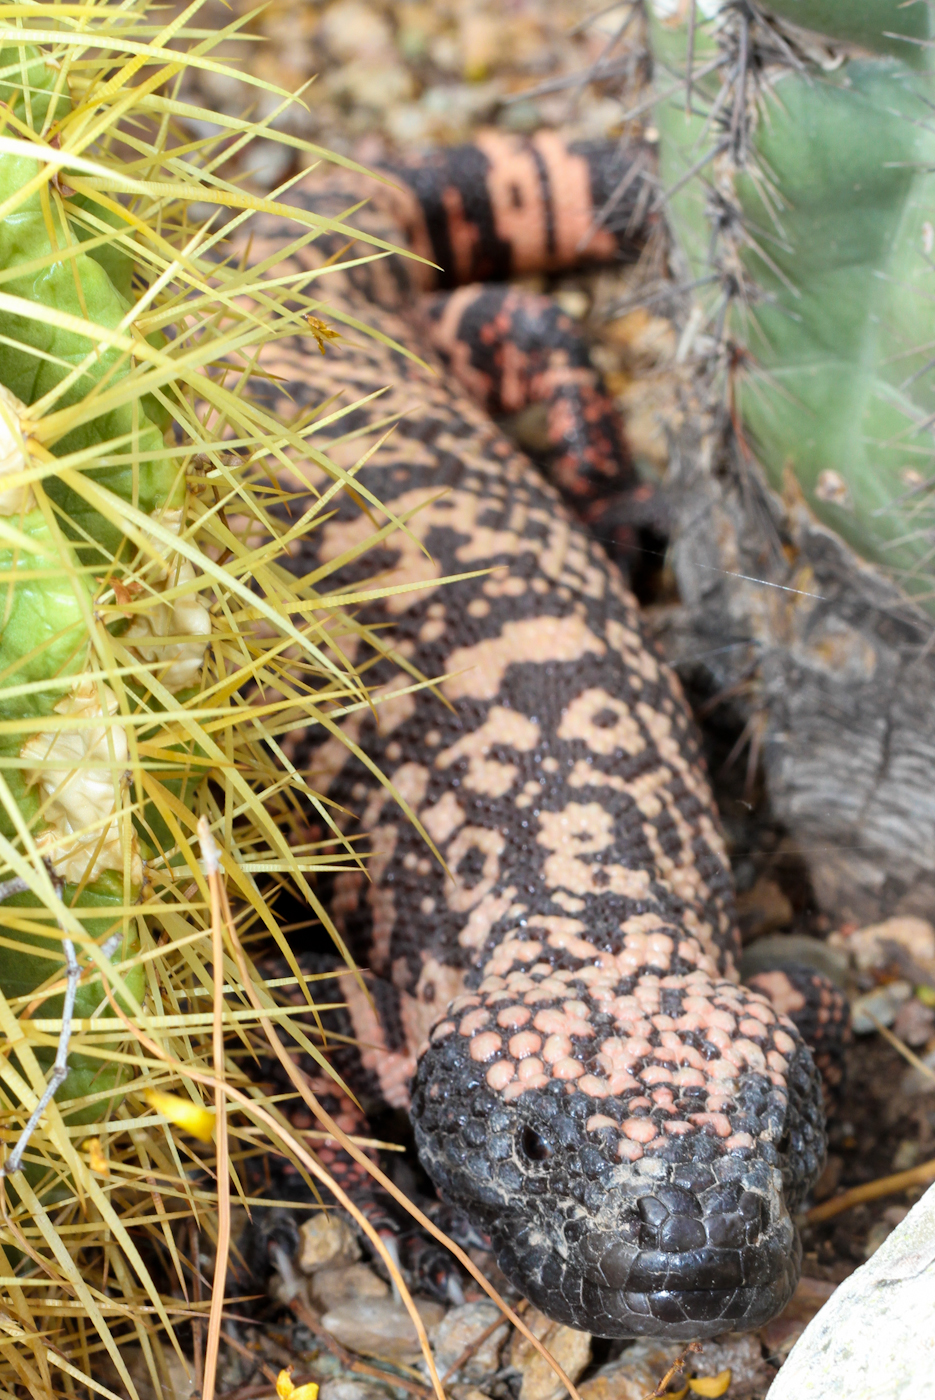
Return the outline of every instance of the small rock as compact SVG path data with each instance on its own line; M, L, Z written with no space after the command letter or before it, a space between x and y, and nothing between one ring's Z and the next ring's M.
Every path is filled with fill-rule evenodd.
M415 90L412 75L399 64L388 60L377 62L368 59L349 63L329 75L324 84L328 96L335 100L360 109L391 109L411 101Z
M463 75L468 81L477 82L485 80L501 55L503 42L499 16L468 10L462 18L460 37Z
M863 1253L865 1259L869 1259L881 1246L893 1231L894 1225L889 1223L884 1218L874 1224L869 1230L865 1241Z
M310 1292L313 1299L321 1308L330 1309L339 1304L362 1298L387 1297L390 1291L389 1285L368 1266L362 1263L358 1263L338 1268L324 1268L316 1270L311 1279Z
M325 44L333 57L345 64L367 57L393 56L393 35L387 20L373 8L359 0L337 0L325 10L316 32L316 38Z
M935 1030L935 1008L925 1005L915 997L910 997L898 1009L893 1025L894 1033L909 1047L918 1047L926 1044Z
M800 1337L769 1391L770 1400L869 1400L900 1400L931 1395L935 1364L935 1331L930 1324L935 1311L935 1186L928 1191L869 1259L843 1282Z
M587 316L590 309L590 298L586 292L578 288L563 288L554 294L553 299L562 311L574 321L583 321Z
M919 1163L922 1157L922 1151L919 1143L913 1139L906 1139L899 1143L892 1160L892 1171L896 1173L911 1169Z
M878 1029L878 1023L888 1027L893 1025L900 1005L912 994L912 987L908 982L895 981L877 988L859 997L853 1002L851 1010L851 1022L854 1033L859 1035L872 1033Z
M530 1308L523 1319L534 1336L540 1340L574 1383L585 1369L591 1357L591 1335L560 1324L554 1323L536 1310ZM519 1400L558 1400L566 1394L565 1388L545 1359L520 1332L515 1331L510 1356L510 1366L522 1374Z
M618 1359L603 1366L578 1389L582 1400L641 1400L655 1389L668 1370L684 1349L682 1343L666 1343L651 1339L642 1339L627 1348ZM681 1373L677 1373L673 1382L678 1388L684 1383L680 1378Z
M761 936L790 925L794 917L794 911L790 900L775 880L762 875L750 890L738 895L737 900L738 913L745 942L752 941Z
M853 957L859 970L866 971L887 966L892 958L892 952L887 950L886 943L895 944L914 961L924 964L935 961L935 928L925 919L907 916L897 916L878 924L865 927L844 937L832 935L833 941L844 946Z
M911 1207L904 1205L894 1205L886 1209L883 1213L882 1219L895 1228L899 1224L908 1216Z
M439 1374L444 1374L482 1333L502 1316L499 1308L491 1301L476 1301L452 1308L438 1327L433 1342ZM492 1376L499 1368L499 1354L509 1331L509 1325L505 1321L476 1350L458 1373L459 1377L481 1382Z
M338 1214L328 1211L317 1211L304 1222L300 1229L301 1242L296 1262L299 1269L308 1274L323 1268L339 1268L353 1263L361 1259L361 1250L356 1235L346 1220Z
M324 1381L320 1388L318 1400L389 1400L389 1393L386 1388L374 1383L350 1378L337 1377Z
M743 981L763 971L770 971L789 961L802 963L823 973L838 987L844 988L847 981L849 963L846 953L825 941L807 935L791 934L776 934L759 938L744 949L741 958L740 970Z
M700 1377L715 1376L730 1369L731 1379L725 1400L758 1400L768 1389L775 1376L775 1370L764 1359L759 1338L750 1334L731 1333L704 1343L702 1352L689 1358L687 1364L688 1374Z
M421 1356L421 1349L415 1329L406 1309L392 1298L371 1298L367 1297L340 1304L327 1312L321 1319L321 1325L349 1350L393 1360L414 1360ZM445 1308L434 1302L417 1299L416 1305L427 1332L431 1333L445 1315Z

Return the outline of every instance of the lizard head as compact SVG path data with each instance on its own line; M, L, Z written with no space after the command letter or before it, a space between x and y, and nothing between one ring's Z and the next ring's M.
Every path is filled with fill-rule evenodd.
M764 996L697 970L664 978L618 978L611 997L595 996L595 981L563 984L564 995L542 997L533 967L515 987L482 989L453 1003L418 1062L411 1112L420 1159L443 1197L489 1234L502 1271L545 1315L604 1337L651 1335L686 1340L761 1326L785 1306L799 1276L801 1249L791 1213L823 1167L825 1145L820 1082L810 1052L789 1020L775 1013Z

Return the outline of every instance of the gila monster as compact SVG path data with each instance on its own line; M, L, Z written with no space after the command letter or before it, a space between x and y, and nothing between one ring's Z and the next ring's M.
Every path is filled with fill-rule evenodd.
M347 493L331 519L298 545L291 566L302 575L341 559L340 587L382 570L382 583L425 585L362 608L363 619L390 629L382 656L341 640L381 699L377 712L353 712L344 731L386 773L445 861L450 878L391 795L341 742L307 729L289 736L287 754L351 829L370 835L369 873L338 873L329 892L331 914L358 964L369 969L371 1000L349 972L339 982L361 1053L358 1081L372 1098L410 1110L420 1160L441 1195L488 1235L503 1273L547 1316L602 1336L695 1338L762 1325L785 1305L797 1281L801 1251L793 1216L824 1164L822 1093L812 1054L790 1018L738 980L738 936L728 859L689 711L677 680L648 642L625 578L595 534L626 563L644 500L611 405L567 318L548 301L505 287L438 288L634 255L647 231L646 154L544 134L530 140L487 134L474 144L387 171L394 184L366 184L374 204L354 217L429 261L393 257L329 273L315 284L327 321L372 326L385 340L345 334L321 358L308 337L278 343L264 358L265 393L278 410L310 415L386 391L325 426L313 440L350 468L394 419L397 426L356 479L409 524L359 561L352 554L373 531L372 520ZM545 405L553 451L547 480L490 419L533 400ZM305 208L334 215L357 205L362 191L355 175L309 176L291 197ZM274 259L290 235L268 218L252 241L253 257ZM292 258L312 270L341 244L319 238ZM326 479L307 461L282 478L300 494ZM444 677L436 687L412 690L412 676Z

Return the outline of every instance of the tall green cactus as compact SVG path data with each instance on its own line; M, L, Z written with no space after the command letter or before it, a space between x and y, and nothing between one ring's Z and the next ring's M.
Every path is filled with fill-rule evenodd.
M726 328L735 418L776 490L795 483L818 518L847 541L860 557L886 569L909 594L935 608L932 490L935 409L935 14L925 0L770 0L768 7L711 0L688 0L649 0L662 177L669 220L690 280L699 286L709 328Z

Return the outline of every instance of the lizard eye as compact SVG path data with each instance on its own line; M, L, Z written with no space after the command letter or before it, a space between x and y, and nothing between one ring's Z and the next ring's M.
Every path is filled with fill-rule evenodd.
M544 1139L533 1128L526 1126L523 1131L521 1142L522 1149L526 1156L535 1161L544 1161L550 1158L552 1154L551 1149Z

